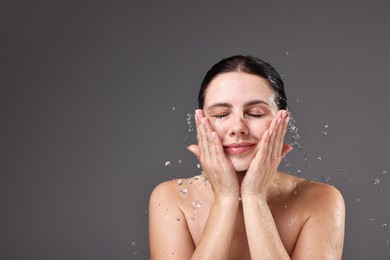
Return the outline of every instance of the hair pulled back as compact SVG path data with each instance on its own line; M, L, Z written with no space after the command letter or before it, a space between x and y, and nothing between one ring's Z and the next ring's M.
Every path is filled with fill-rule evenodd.
M198 100L199 108L203 109L206 92L209 85L214 78L221 74L231 72L244 72L249 74L256 75L266 80L268 85L273 91L275 95L275 102L279 110L282 109L287 109L287 100L284 89L284 84L280 76L274 68L268 63L262 60L252 56L236 55L224 59L214 65L207 73L202 81L200 90L198 96Z

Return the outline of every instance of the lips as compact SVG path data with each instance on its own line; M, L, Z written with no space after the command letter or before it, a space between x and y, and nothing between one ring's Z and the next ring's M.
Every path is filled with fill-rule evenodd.
M224 150L228 153L234 155L239 155L247 152L251 150L254 146L254 144L252 143L242 142L244 143L235 143L224 146Z

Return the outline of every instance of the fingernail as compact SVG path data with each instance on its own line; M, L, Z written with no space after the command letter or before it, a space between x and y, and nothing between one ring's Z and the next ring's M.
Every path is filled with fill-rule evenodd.
M269 131L268 135L271 136L272 134L272 130L269 130Z
M286 116L285 123L287 124L289 122L290 118L289 115L287 118Z
M216 137L216 133L214 132L211 133L213 139L217 138Z
M285 110L282 112L282 116L285 117L287 113Z
M195 117L198 117L199 111L197 110L195 110Z
M281 118L278 118L277 121L277 125L279 125L281 121Z
M203 125L206 125L206 118L202 118L201 121Z

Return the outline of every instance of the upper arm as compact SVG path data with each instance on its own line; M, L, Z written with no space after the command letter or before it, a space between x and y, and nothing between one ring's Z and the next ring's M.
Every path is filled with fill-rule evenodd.
M345 219L345 205L341 194L336 188L326 185L315 197L312 206L312 213L302 228L293 254L292 259L341 259L343 246Z
M193 242L186 221L185 216L179 206L178 199L174 190L170 187L169 183L162 183L154 189L151 195L149 203L149 240L151 259L155 260L162 259L189 259L194 250Z

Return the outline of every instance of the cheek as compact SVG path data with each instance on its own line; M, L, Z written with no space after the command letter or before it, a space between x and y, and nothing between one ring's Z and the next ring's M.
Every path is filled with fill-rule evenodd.
M222 139L224 135L225 135L228 129L226 122L225 123L223 119L214 119L209 121L212 127L213 131L215 131L218 135L220 139Z
M257 122L250 125L250 131L251 135L255 136L256 138L261 139L263 135L264 131L266 131L270 127L272 120L266 120L268 121Z

